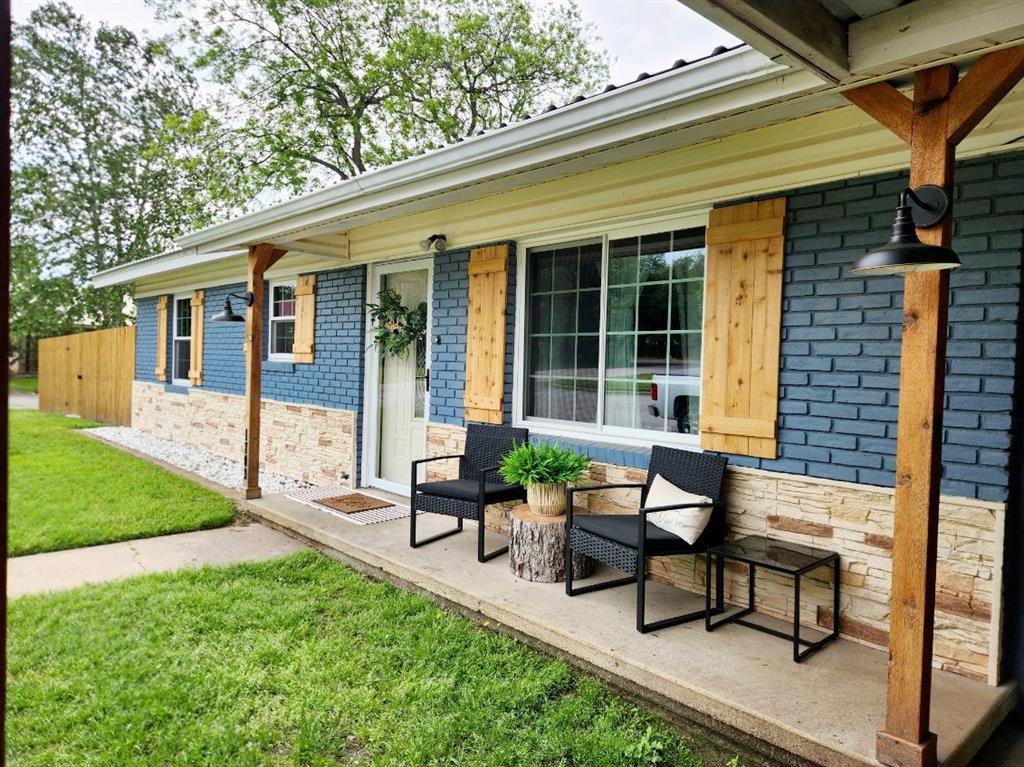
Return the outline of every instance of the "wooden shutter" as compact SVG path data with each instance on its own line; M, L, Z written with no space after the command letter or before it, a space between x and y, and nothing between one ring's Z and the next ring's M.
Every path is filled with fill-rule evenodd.
M503 406L505 365L508 245L504 244L472 250L469 261L468 316L464 404L465 420L500 424L503 420Z
M295 292L295 321L293 347L293 360L297 363L314 363L315 305L315 297L316 275L307 275L297 278Z
M156 332L156 357L155 376L158 381L167 381L168 319L168 295L158 297L157 303L156 320L157 325Z
M194 386L201 386L203 377L203 349L204 327L204 291L194 291L191 300L191 328L190 351L189 382Z
M701 448L766 458L776 458L776 442L785 198L779 198L713 210L710 215L707 239L701 414Z

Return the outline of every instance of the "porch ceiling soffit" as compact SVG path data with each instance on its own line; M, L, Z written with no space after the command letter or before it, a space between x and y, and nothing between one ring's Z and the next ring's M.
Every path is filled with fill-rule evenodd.
M792 0L783 3L772 0L678 0L781 64L807 68L832 83L848 86L868 80L898 76L914 70L958 61L986 52L1024 42L1024 4L1017 0L972 0L968 5L961 0L916 0L901 4L900 0Z

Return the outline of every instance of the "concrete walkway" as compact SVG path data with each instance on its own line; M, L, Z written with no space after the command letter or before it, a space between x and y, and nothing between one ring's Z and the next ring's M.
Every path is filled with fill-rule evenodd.
M280 532L256 523L242 526L235 526L12 558L7 561L7 594L8 598L31 594L69 589L83 584L110 581L143 574L207 565L222 565L270 559L306 549L304 544Z
M8 404L9 409L38 409L39 406L38 395L30 392L16 391L10 390Z

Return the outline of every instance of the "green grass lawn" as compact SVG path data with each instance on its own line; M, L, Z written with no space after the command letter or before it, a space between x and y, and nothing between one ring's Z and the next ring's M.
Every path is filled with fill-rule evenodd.
M9 554L13 556L220 526L233 521L234 504L217 493L76 432L79 428L98 425L78 419L32 411L10 411Z
M569 766L704 765L701 741L684 739L660 720L564 664L442 609L427 599L369 579L320 554L308 552L269 562L149 576L12 601L8 611L7 755L11 765L192 765L244 767L259 765L325 766L344 764L393 765ZM707 764L737 764L734 754L718 750Z
M34 376L23 376L13 377L9 377L9 390L36 393L38 392L38 378Z

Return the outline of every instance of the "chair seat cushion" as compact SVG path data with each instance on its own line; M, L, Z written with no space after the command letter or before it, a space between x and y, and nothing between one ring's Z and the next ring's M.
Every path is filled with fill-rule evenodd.
M574 527L635 549L638 545L638 523L636 515L616 515L590 514L582 516L575 516L573 522ZM702 550L688 544L677 536L647 521L646 531L645 554L652 556L671 554L681 554Z
M478 496L479 481L470 479L454 479L422 483L416 486L418 491L425 494L468 501L476 501ZM525 499L526 490L519 486L512 486L499 482L486 482L485 487L485 500L487 504L516 500Z

